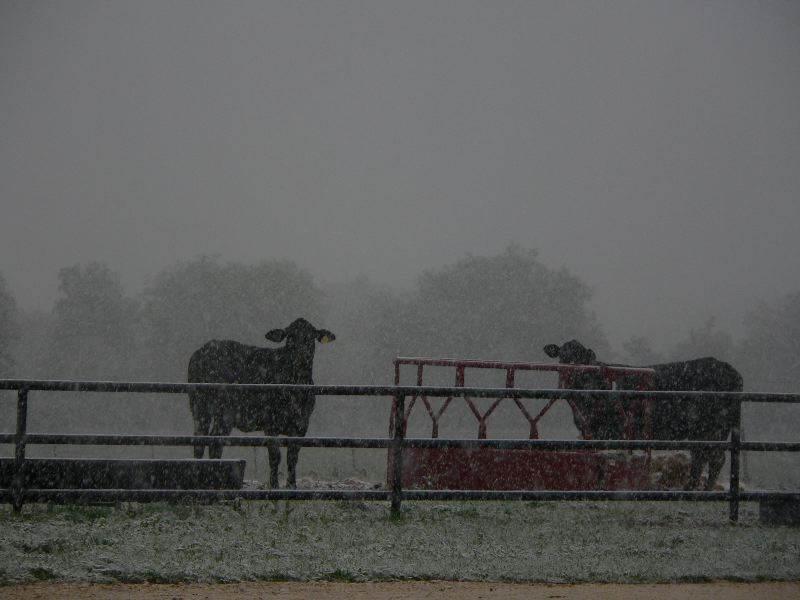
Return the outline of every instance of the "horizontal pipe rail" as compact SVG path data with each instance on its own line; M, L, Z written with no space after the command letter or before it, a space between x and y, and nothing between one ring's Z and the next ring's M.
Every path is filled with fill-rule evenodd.
M216 444L226 446L255 447L280 446L381 449L393 447L393 438L277 437L271 436L168 436L146 435L70 434L36 434L24 435L27 444L55 445L146 446L188 446ZM717 449L729 450L733 447L730 441L669 440L573 440L489 439L405 438L401 444L403 448L428 448L533 449L564 450L677 450ZM739 449L751 451L778 451L793 452L800 451L800 442L740 442ZM0 443L13 444L17 438L12 434L0 434Z
M365 500L388 501L392 493L388 490L190 490L158 489L144 490L110 489L28 489L23 492L24 500L31 501L65 502L172 501L191 499L211 501L252 500ZM408 490L403 492L403 501L477 500L500 501L540 501L549 500L580 501L584 500L607 501L718 501L728 499L728 493L721 491L708 492L698 491L590 491L518 490L492 491L488 490ZM800 492L768 491L741 491L740 501L781 500L800 501ZM11 489L0 489L0 502L9 502L12 497Z
M800 451L800 443L796 442L781 442L759 441L744 441L739 444L740 451L776 451L791 452Z
M183 436L80 434L27 434L25 438L28 444L87 445L116 446L122 445L141 446L178 446L213 445L251 447L284 446L292 445L306 447L383 449L392 446L391 438L348 438L249 436ZM0 443L12 443L15 439L14 435L0 434Z
M23 492L23 499L29 501L54 501L105 502L128 501L132 502L149 501L175 501L189 498L200 500L379 500L387 501L391 494L386 490L296 490L290 489L274 490L202 490L151 489L29 489ZM11 500L12 492L6 489L0 489L0 501L7 502Z
M472 359L425 358L421 357L397 357L394 362L398 365L447 367L461 367L473 369L486 369L524 371L562 372L566 371L585 372L599 372L633 374L655 374L655 369L647 367L628 367L605 365L582 365L555 363L542 363L512 362Z
M545 388L540 389L425 386L393 386L326 385L182 383L40 380L1 379L0 390L58 391L65 392L110 392L184 394L194 391L260 392L277 391L304 391L323 396L418 396L422 395L442 397L455 396L470 396L488 398L578 399L589 397L598 397L614 399L629 399L644 398L668 400L676 398L710 398L735 401L781 403L800 403L800 394L787 394L736 392L632 390L576 390Z

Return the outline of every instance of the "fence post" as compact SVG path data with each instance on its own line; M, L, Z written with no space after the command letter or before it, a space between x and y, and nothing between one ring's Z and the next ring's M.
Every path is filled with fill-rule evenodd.
M25 483L25 451L27 427L27 400L28 392L27 388L19 388L17 402L17 417L15 441L15 463L14 474L12 484L12 504L14 512L18 513L22 510L24 489Z
M392 446L392 465L393 469L391 487L391 509L393 514L399 513L402 499L402 445L405 434L404 395L399 393L395 393L394 402L394 426Z
M741 436L741 400L737 398L733 403L732 408L733 413L732 418L730 462L730 475L729 482L730 505L729 514L730 521L734 523L738 522L739 505L740 497L740 458Z

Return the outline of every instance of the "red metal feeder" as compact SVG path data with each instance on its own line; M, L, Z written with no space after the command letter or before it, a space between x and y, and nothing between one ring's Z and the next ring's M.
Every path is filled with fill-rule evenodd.
M494 490L632 490L651 489L650 451L544 450L526 450L443 448L408 448L403 451L402 484L404 488ZM654 373L653 369L584 365L572 365L430 358L398 358L394 360L396 385L400 385L402 365L416 366L416 385L422 386L426 367L455 369L455 387L465 387L465 370L505 370L505 388L515 388L515 373L522 371L558 372L558 389L572 389L572 378L584 372L598 372L606 381L608 389L614 389L618 378L635 379L639 390L653 389ZM473 398L447 396L436 410L426 395L411 396L405 410L406 426L411 412L421 403L431 420L431 438L439 438L439 422L454 400L463 400L478 422L478 440L487 438L487 420L504 401L513 401L530 426L529 439L539 439L539 422L558 400L552 398L534 414L525 403L534 403L536 399L496 398L484 413L479 410ZM612 401L622 423L626 439L633 439L633 421L638 418L645 425L644 438L650 440L649 401L642 400L626 407L619 401ZM592 422L602 409L605 400L599 400L590 414L583 414L574 402L567 400L578 422L582 424L580 434L582 439L591 439ZM390 414L390 436L394 429L394 404ZM393 469L389 453L389 473Z

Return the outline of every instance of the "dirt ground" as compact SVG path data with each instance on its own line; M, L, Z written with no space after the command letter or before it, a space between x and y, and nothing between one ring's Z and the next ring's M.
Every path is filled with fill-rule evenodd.
M605 584L581 585L492 583L486 582L411 581L356 583L326 582L298 583L284 582L250 583L210 585L196 584L71 584L41 583L0 587L0 597L4 600L46 600L57 599L118 600L186 600L219 599L251 600L269 598L329 600L387 600L392 599L415 600L443 599L448 600L476 600L480 599L527 600L559 599L564 600L709 600L723 598L727 600L800 599L800 582L668 584L633 585Z

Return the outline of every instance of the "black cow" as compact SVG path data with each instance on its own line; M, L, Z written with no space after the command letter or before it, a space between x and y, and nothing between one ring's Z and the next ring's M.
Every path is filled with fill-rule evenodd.
M312 371L316 342L325 343L335 339L334 334L324 329L317 329L304 319L298 318L286 328L268 331L266 338L273 342L285 341L285 345L277 348L265 348L245 345L234 341L210 341L192 354L188 368L188 381L203 383L238 383L313 384ZM305 436L315 404L315 395L305 391L235 392L201 391L189 392L190 406L194 421L195 435L213 435L228 436L234 427L245 432L261 430L268 436L284 435L294 437ZM296 488L296 467L300 446L290 445L287 449L287 487ZM278 469L281 457L280 446L269 446L270 486L278 488ZM209 456L216 459L222 457L222 445L209 445ZM194 458L203 458L204 446L194 446Z
M712 398L699 400L686 396L679 396L673 400L657 400L652 402L652 438L658 440L727 440L733 425L734 411L731 401ZM740 392L743 388L742 376L729 364L711 357L649 366L655 371L655 390L672 391L705 391ZM694 489L698 486L704 466L708 463L707 490L712 490L725 461L725 452L721 449L691 450L690 477L685 489ZM624 438L622 418L612 403L607 402L598 408L590 425L592 437L596 439L620 439ZM560 346L553 344L543 347L546 354L564 364L604 365L597 361L595 353L574 339ZM575 389L608 389L608 383L600 373L582 373L573 376L571 386ZM593 413L597 399L585 398L574 402L584 416ZM634 438L641 439L644 435L644 423L640 415L633 423ZM617 389L635 389L635 382L623 377L617 380ZM630 415L631 401L623 401L624 408ZM576 414L576 426L582 427Z

